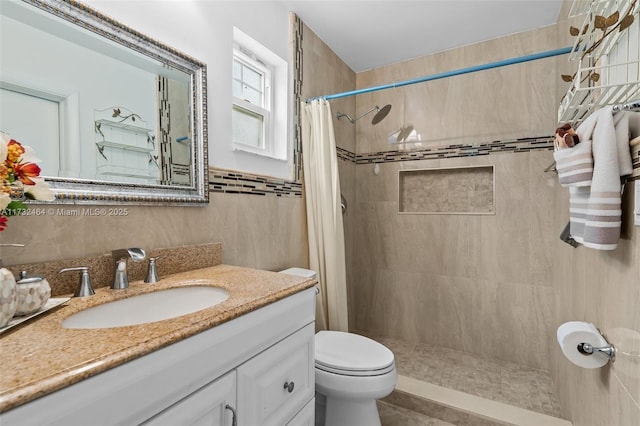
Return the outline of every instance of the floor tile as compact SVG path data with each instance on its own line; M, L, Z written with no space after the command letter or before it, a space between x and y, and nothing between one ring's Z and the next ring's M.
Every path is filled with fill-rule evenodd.
M553 416L560 417L560 407L550 375L547 371L535 369L504 361L485 359L471 353L420 343L412 343L387 337L369 336L383 344L394 352L398 373L420 380L522 408Z

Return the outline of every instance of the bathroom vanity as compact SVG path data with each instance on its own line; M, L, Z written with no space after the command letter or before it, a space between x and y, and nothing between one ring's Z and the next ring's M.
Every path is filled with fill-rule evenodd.
M0 392L0 423L4 426L38 424L83 425L143 424L148 425L206 424L211 425L314 425L314 355L315 281L283 274L220 265L171 276L158 284L132 283L131 288L114 293L118 298L183 285L204 277L229 291L229 299L215 306L173 319L126 327L95 329L65 329L61 321L73 314L113 299L114 290L100 288L96 295L89 298L73 298L68 305L0 338L3 349L2 382Z

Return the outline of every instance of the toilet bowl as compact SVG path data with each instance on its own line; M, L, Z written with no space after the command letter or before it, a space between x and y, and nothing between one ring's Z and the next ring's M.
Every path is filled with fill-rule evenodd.
M315 337L315 377L316 399L316 426L377 426L381 424L375 400L388 396L394 389L397 379L397 372L393 353L383 345L369 338L355 334L337 331L319 331ZM281 272L313 278L316 272L298 268L292 268Z
M375 400L388 396L394 389L397 379L397 373L393 353L387 348L374 340L355 334L336 331L319 331L315 338L315 366L316 394L321 396L319 403L315 406L320 410L324 410L324 423L320 423L327 426L372 426L381 425ZM322 413L317 413L322 417Z

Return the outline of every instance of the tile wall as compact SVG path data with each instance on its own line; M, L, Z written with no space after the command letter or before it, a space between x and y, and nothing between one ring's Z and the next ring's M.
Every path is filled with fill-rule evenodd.
M355 329L466 351L535 368L548 369L549 336L554 330L550 247L558 243L559 230L554 229L552 220L555 207L555 176L543 170L553 162L549 136L555 129L555 90L554 59L544 59L421 84L360 95L356 101L359 109L390 103L393 107L386 119L376 126L360 121L356 127L356 215L359 219L355 231L354 293ZM495 215L398 215L398 170L461 167L495 166ZM547 27L364 72L357 75L358 88L398 81L556 48L556 27ZM419 143L399 145L389 144L387 136L408 125L412 125L423 140ZM383 158L376 176L372 164L362 164L360 159ZM453 188L441 188L444 199Z
M627 184L623 198L623 221L622 238L616 250L605 252L583 248L573 249L566 244L556 248L552 253L554 260L552 267L556 324L571 320L593 322L619 350L616 362L609 366L595 370L580 369L569 363L562 355L555 341L555 336L549 336L552 346L551 359L551 369L563 408L563 414L574 421L574 425L601 425L634 426L640 424L640 355L640 317L640 227L633 226L634 186L640 183L636 180ZM568 221L568 191L563 188L556 191L556 202L557 208L554 218L557 228ZM557 28L559 45L570 45L573 41L568 30L570 22L565 21L572 1L565 0ZM567 61L559 61L557 73L574 73ZM566 84L557 79L559 93L566 89ZM634 161L634 175L638 176L640 163ZM570 23L580 26L582 19ZM625 355L623 351L637 356ZM620 2L627 5L632 2Z
M195 244L222 242L222 263L271 270L279 270L294 266L308 267L306 223L304 200L299 193L300 187L290 189L299 194L292 196L278 196L278 191L287 191L286 185L270 180L259 184L271 190L248 194L252 188L243 187L245 194L230 189L226 192L215 190L218 181L215 176L227 176L226 185L250 185L251 175L236 173L232 179L228 172L212 169L210 173L211 183L210 203L205 206L173 207L125 206L127 212L117 216L85 216L81 214L82 206L57 206L56 214L32 217L13 217L9 219L9 227L2 232L2 242L23 243L27 246L23 249L2 248L0 252L5 265L39 262L108 254L114 249L128 247L139 247L149 250ZM268 188L267 183L277 188Z
M409 170L399 170L399 186L398 209L399 213L414 214L495 214L494 203L494 178L493 167L465 167L461 168L453 168Z

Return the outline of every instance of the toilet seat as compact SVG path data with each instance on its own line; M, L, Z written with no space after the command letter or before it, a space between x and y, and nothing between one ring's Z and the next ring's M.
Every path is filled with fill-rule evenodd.
M387 374L395 369L394 356L392 352L383 345L371 339L356 334L334 331L321 331L316 334L315 343L315 367L326 372L348 376L375 376Z
M350 370L335 368L316 363L315 368L326 372L340 375L357 377L360 376L375 376L387 374L395 369L395 364L393 363L385 368L377 370Z

